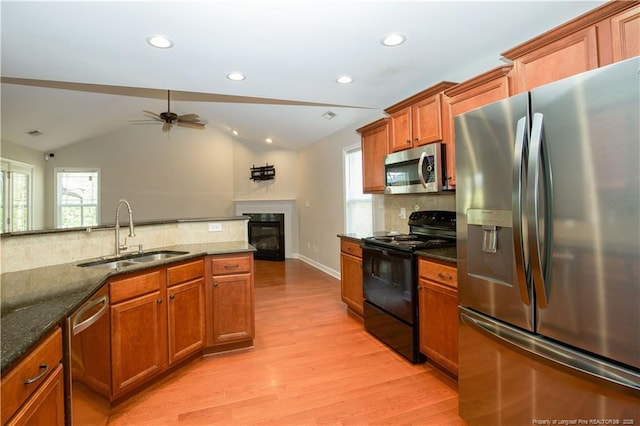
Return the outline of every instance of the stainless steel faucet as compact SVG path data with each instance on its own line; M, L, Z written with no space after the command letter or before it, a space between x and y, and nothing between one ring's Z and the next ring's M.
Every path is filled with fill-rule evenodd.
M127 208L129 217L129 237L135 237L133 218L132 211L131 207L128 201L124 199L119 199L116 209L115 222L115 255L119 257L121 249L127 249L126 245L121 246L119 232L120 228L119 219L119 210L121 205L125 204Z

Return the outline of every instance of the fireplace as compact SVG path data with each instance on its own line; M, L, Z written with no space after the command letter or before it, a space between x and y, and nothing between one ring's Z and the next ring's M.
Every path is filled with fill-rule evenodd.
M251 218L248 223L248 239L250 244L256 248L254 255L255 259L284 261L285 257L285 249L284 214L278 213L244 213Z

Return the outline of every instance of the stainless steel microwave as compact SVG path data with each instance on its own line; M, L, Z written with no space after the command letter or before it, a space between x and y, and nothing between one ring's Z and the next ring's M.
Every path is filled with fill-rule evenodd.
M432 193L442 191L445 180L444 153L445 146L440 143L431 143L426 145L411 149L397 152L387 155L384 160L385 182L385 194L420 193Z

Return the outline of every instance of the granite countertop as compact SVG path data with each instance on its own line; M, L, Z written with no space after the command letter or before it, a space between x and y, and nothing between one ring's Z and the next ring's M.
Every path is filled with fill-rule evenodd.
M165 250L185 251L187 254L167 259L111 270L96 268L77 267L77 264L91 259L81 260L77 262L1 274L3 296L0 321L0 356L2 374L11 367L50 331L60 324L108 281L112 276L157 267L162 265L207 255L252 252L256 249L244 241L225 242L188 244L158 248L148 251ZM21 289L11 295L11 289Z
M457 250L455 246L450 247L436 248L423 250L419 250L414 253L420 256L434 259L452 263L457 263ZM342 239L346 239L353 240L358 242L362 240L362 238L367 238L357 234L338 234L337 236ZM374 233L374 235L388 235L388 233L381 232L379 233Z

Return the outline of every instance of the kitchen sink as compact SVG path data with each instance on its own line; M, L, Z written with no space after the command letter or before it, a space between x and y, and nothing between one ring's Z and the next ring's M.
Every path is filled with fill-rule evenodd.
M113 258L107 259L102 259L94 261L82 263L77 265L79 267L86 267L110 269L116 269L124 267L138 265L170 258L187 254L189 252L181 251L159 250L155 251L130 255L114 259Z

